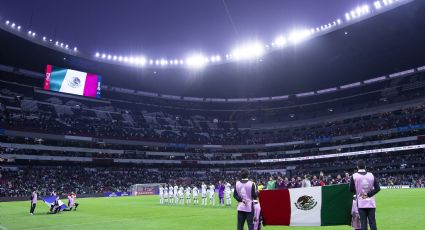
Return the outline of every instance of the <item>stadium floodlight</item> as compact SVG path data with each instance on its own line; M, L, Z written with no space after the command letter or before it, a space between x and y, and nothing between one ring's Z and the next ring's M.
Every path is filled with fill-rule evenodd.
M8 19L6 22L6 25L9 25L10 23L10 21Z
M367 14L370 13L370 9L369 5L366 4L362 6L362 8L363 14Z
M32 36L35 37L36 35L35 31L34 33L33 31Z
M145 65L147 61L145 57L136 57L135 60L135 64L142 66L143 66Z
M21 26L18 26L17 29L20 30L21 30Z
M100 55L99 51L98 53L97 51L95 54L95 57L99 57Z
M31 29L30 31L29 29L28 34L31 35L32 33Z
M115 55L113 57L114 62L115 61L119 58Z
M342 23L341 19L337 19L337 23L338 25Z
M179 63L179 62L176 58L174 61L175 65L178 65Z
M159 65L160 64L160 60L156 59L158 60L155 60L155 65Z
M125 63L127 63L129 59L127 58L129 57L124 57L123 59Z
M351 17L349 13L346 13L345 16L346 20L349 21L351 20Z
M186 63L189 67L198 69L204 67L207 63L208 58L201 54L195 54L190 56L186 59Z
M118 59L119 62L122 62L123 58L122 56L119 56Z
M379 10L380 9L382 8L381 2L379 1L375 1L374 4L375 9Z
M76 48L75 46L73 50L75 51L73 52L75 52L79 51L78 50L77 46Z
M106 54L102 54L102 59L105 59L106 58Z
M184 64L184 60L180 60L179 64L182 65Z
M310 30L297 30L290 33L290 34L288 38L288 42L289 41L294 44L297 44L306 39L311 35L309 31ZM326 26L325 28L327 28Z
M12 23L11 26L13 28L17 25L14 23Z
M154 62L151 58L149 61L150 66L151 64L152 66Z
M231 59L232 57L236 60L241 60L254 59L260 57L264 54L265 50L264 49L264 45L258 42L255 42L251 43L246 43L234 49L231 54L232 56L228 55Z
M66 43L65 48L68 49L69 47L68 43L67 45Z
M108 60L111 60L112 56L109 54L107 57Z
M276 46L281 47L285 46L287 43L287 41L285 37L283 36L278 36L275 40L274 42Z
M42 41L46 41L47 38L45 37L41 38L44 40Z
M60 43L60 45L62 48L64 44L62 43Z
M161 66L168 65L168 61L166 59L162 59L161 58L160 63Z

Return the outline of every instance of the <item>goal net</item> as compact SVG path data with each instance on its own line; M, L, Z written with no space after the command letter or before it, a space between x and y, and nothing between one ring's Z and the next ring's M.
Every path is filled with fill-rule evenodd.
M159 188L162 184L163 187L165 184L161 183L153 183L149 184L135 184L130 187L132 195L136 196L141 195L155 195L159 194Z

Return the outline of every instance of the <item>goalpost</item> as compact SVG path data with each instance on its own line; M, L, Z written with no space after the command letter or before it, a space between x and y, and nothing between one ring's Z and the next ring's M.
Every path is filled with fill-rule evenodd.
M159 194L159 188L162 184L163 187L165 184L166 183L151 183L149 184L135 184L131 186L130 191L131 189L131 194L135 196L144 195L155 195Z

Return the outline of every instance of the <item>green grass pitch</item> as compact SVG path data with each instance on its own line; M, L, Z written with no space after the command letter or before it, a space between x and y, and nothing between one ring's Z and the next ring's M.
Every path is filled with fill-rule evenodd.
M205 230L232 229L236 229L236 217L235 204L231 207L206 207L159 205L159 200L157 196L142 196L136 197L99 198L78 199L80 206L78 211L66 212L56 215L47 215L48 207L39 200L35 216L29 216L29 201L23 202L12 202L0 203L0 230L37 229L73 229L117 230L134 229L147 229L151 230L162 229L180 229L184 230L199 229ZM399 190L383 190L377 196L378 207L377 212L377 218L378 228L382 230L425 230L425 189L403 189ZM308 230L320 229L325 230L350 230L349 226L338 226L334 227L295 227L291 229ZM280 227L265 227L271 230L292 228Z

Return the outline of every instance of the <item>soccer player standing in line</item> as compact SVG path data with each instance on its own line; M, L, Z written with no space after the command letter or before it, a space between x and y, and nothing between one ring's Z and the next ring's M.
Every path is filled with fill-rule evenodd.
M202 205L206 206L205 205L207 204L206 200L207 190L207 185L203 182L202 181L201 189L202 201Z
M367 224L369 223L371 230L377 230L375 215L376 209L376 203L374 195L380 191L380 187L377 181L372 173L366 171L366 166L364 160L359 160L357 164L358 172L353 174L352 178L350 181L350 191L356 193L358 210L360 218L361 226L361 230L368 230Z
M199 192L197 187L195 186L197 185L195 185L192 190L193 202L194 205L198 205L198 196Z
M37 192L38 191L34 190L31 197L31 201L30 214L33 215L36 207L38 196Z
M168 190L169 204L173 204L174 202L174 192L173 194L174 189L172 185L171 187L171 183Z
M177 204L179 203L178 191L178 187L177 184L175 184L173 189L174 199L174 203Z
M213 183L211 183L209 189L209 194L210 204L211 206L215 206L215 185L214 187Z
M159 189L160 203L161 204L165 203L164 202L164 189L162 185L160 185Z
M257 200L257 192L256 185L252 181L248 180L249 172L247 169L241 169L240 176L241 180L237 181L234 193L234 197L238 202L237 211L238 209L237 226L237 230L243 230L245 222L247 222L248 230L254 230L254 219L253 200Z
M225 190L224 186L221 181L219 181L218 188L219 202L219 206L224 206L224 188Z
M225 183L225 189L224 191L226 199L226 206L231 206L231 187L230 183L226 182L228 183Z

